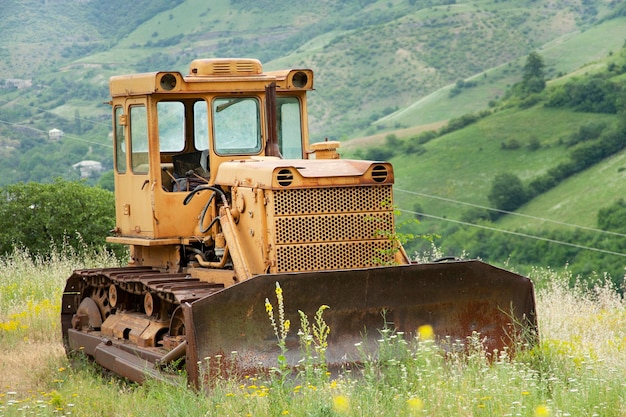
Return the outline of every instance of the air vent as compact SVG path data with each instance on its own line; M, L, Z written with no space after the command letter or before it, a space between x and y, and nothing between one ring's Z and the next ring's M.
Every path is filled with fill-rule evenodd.
M372 169L372 173L371 173L373 181L380 183L385 182L388 176L388 172L387 168L383 165L375 165Z
M212 74L217 75L227 75L231 73L231 67L230 63L226 62L221 62L223 63L215 63L213 66L212 70Z
M239 73L243 73L254 74L258 72L254 63L246 62L238 62L236 66L236 72Z
M288 186L292 184L294 179L293 174L290 169L281 169L278 173L276 179L277 177L277 180L278 184L284 187Z
M259 60L252 59L200 59L192 61L190 68L190 75L195 76L244 76L260 74L262 73L262 66Z

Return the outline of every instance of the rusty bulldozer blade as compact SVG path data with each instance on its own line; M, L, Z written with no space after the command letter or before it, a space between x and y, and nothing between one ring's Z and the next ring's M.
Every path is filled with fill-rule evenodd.
M516 348L522 337L536 337L536 321L533 285L530 279L479 261L454 261L367 269L258 276L215 294L184 306L187 346L187 365L190 381L198 383L200 375L199 364L219 356L234 372L245 373L276 366L277 358L281 353L265 307L266 297L276 306L275 288L278 281L284 296L284 318L291 322L291 329L285 341L288 349L286 358L290 366L295 366L301 358L297 333L300 321L298 311L302 311L311 319L321 305L329 305L323 316L330 329L326 357L330 368L361 359L356 343L374 348L380 336L379 330L386 326L403 334L408 338L415 337L418 326L431 325L437 339L447 338L464 342L475 332L479 334L486 351Z

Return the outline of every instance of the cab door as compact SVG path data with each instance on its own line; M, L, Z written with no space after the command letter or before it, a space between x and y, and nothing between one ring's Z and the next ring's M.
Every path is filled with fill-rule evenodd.
M149 159L148 118L145 100L127 100L124 106L118 106L114 107L115 127L115 184L116 206L116 222L122 236L151 237L153 233L152 192L152 185L150 179Z

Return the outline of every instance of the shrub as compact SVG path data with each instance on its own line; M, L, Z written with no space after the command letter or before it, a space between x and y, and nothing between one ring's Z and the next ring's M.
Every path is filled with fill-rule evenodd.
M81 182L56 179L53 184L27 183L12 184L0 189L0 253L11 253L15 244L22 246L37 255L47 256L57 247L67 244L79 251L83 250L84 246L91 247L102 246L105 237L115 225L115 209L113 193L101 188L90 187Z
M626 202L621 198L610 206L599 210L597 216L597 223L599 228L603 230L608 230L618 232L622 232L626 231Z
M388 160L393 157L395 152L393 148L383 147L370 147L365 153L365 160L384 161Z
M612 82L600 76L592 76L580 80L575 79L562 86L557 88L551 92L545 106L552 107L567 107L572 108L578 111L615 114L618 108L617 103L620 93L621 88L619 88Z
M527 201L527 193L519 177L511 173L503 173L495 176L488 198L489 202L497 209L507 211L512 211L518 208Z

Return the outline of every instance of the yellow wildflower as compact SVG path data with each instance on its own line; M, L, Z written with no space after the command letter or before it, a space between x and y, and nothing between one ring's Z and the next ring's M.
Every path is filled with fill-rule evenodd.
M427 324L425 325L419 326L417 330L420 340L433 340L434 338L434 331L432 326Z
M543 405L538 405L535 409L534 417L548 417L550 416L550 412L549 408L545 405L541 404Z
M423 410L423 403L421 399L414 397L413 397L407 400L407 402L408 408L413 412L418 412Z
M335 410L336 411L340 413L347 413L349 410L349 399L347 396L343 395L338 395L333 397L333 406Z

